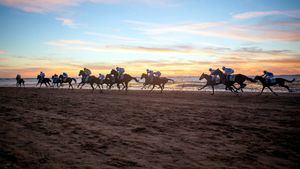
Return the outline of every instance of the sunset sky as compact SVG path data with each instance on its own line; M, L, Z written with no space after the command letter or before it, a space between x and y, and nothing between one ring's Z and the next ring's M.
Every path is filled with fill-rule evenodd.
M277 74L300 74L300 0L294 0L144 0L0 0L0 77L14 77L18 72L25 77L33 77L41 71L45 72L47 76L65 71L76 78L78 71L84 67L90 68L93 74L106 73L117 66L123 66L127 73L138 76L148 68L161 71L164 76L197 76L204 72L208 72L209 67L215 68L227 66L235 69L236 73L251 75L262 74L263 69L269 70Z

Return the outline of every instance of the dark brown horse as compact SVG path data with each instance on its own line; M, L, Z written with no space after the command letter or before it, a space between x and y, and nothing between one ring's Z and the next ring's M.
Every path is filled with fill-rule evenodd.
M235 79L232 81L227 79L225 74L219 69L218 69L213 72L213 75L219 75L221 81L226 87L227 88L228 88L233 92L237 93L237 90L241 90L243 93L243 88L247 87L246 86L246 84L244 82L247 80L251 82L256 82L256 81L242 74L235 74ZM232 88L236 88L234 86L235 83L239 84L240 87L235 90Z
M22 87L22 84L24 88L25 87L25 83L24 79L20 78L16 78L17 84L16 82L16 87Z
M45 84L46 87L48 87L48 85L51 86L50 82L52 81L48 78L44 78L42 79L40 75L37 75L38 83L37 82L36 87L39 83L41 88L42 84Z
M160 87L161 91L161 94L165 86L165 84L169 81L175 82L174 81L174 80L164 77L153 77L153 78L152 82L151 79L147 74L143 73L141 76L141 79L145 78L145 80L143 88L147 85L153 85L152 89L149 92L149 93L153 91L153 90L156 85Z
M60 75L59 78L59 82L62 87L63 82L64 83L68 83L69 85L69 89L71 87L73 89L72 81L74 81L76 85L77 82L75 78L71 78L69 77L65 79L64 80L64 76L62 75Z
M284 87L290 92L291 92L290 88L286 85L285 86L285 82L291 83L295 81L295 79L291 80L292 81L281 78L275 78L275 79L274 83L267 82L269 81L267 80L261 76L257 76L253 79L258 80L262 83L263 87L259 95L261 95L265 88L265 87L269 88L272 93L277 96L277 95L271 88L271 86L277 85L277 84L282 87Z
M202 73L202 74L199 79L199 80L206 79L207 83L201 88L197 89L200 90L201 90L208 86L211 86L212 87L212 91L213 91L212 95L214 95L214 86L221 84L221 82L217 82L217 81L212 79L212 76L208 75L209 74Z
M101 84L101 80L95 76L91 76L87 77L87 76L82 69L81 71L80 69L79 76L82 76L82 81L79 83L78 88L81 84L80 90L86 83L90 84L91 88L92 86L93 92L95 89L94 84L96 84L99 88L101 93L103 92L102 87L99 85Z
M116 83L119 90L120 90L120 84L124 85L123 86L122 91L124 88L127 92L128 88L128 85L131 80L136 80L134 81L139 82L136 78L131 76L132 75L126 74L124 74L122 78L118 78L118 72L116 70L112 69L111 71L111 75L108 75L106 77L107 81L109 84L109 90L112 86L112 85ZM110 78L108 77L110 76Z

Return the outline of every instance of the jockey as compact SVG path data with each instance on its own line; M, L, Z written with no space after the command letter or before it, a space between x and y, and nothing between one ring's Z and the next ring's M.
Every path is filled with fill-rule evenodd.
M150 77L150 82L152 83L153 82L154 74L153 70L148 69L146 70L147 72L147 76Z
M274 77L273 73L271 72L269 72L265 70L262 72L265 73L261 76L264 78L267 80L268 80Z
M64 81L68 78L68 74L65 72L63 72L63 81Z
M214 69L210 68L209 67L210 76L212 77L212 81L216 81L217 79L217 75L212 74L216 71Z
M229 76L234 73L234 70L231 68L227 68L224 66L223 65L222 70L223 70L225 75L226 75L226 79L229 79Z
M45 77L45 73L41 71L40 74L41 79L39 80L43 80Z
M123 74L125 71L125 69L120 67L116 67L116 71L118 72L118 79L123 79Z
M53 83L57 83L59 79L57 74L54 74L52 77Z
M86 79L84 80L88 81L89 76L91 75L91 71L89 69L85 68L83 69L85 70L83 70L85 74L86 78L85 76Z
M154 76L159 78L161 76L161 72L159 71L157 71L153 73Z
M222 70L223 70L225 75L230 75L234 73L234 70L231 68L227 68L224 66L223 65Z
M99 81L103 81L105 77L103 74L99 73L99 77L97 77L101 80Z
M21 79L21 75L19 74L17 74L16 79L17 81Z

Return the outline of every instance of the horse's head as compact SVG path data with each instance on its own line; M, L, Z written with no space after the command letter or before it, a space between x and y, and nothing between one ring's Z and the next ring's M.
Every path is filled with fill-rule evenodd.
M112 69L111 71L111 75L112 74L116 76L118 75L118 72L114 69Z
M111 74L107 74L105 77L105 79L111 79L112 74L111 76Z
M141 79L145 78L146 79L147 78L147 74L143 73L141 76Z
M41 76L39 75L37 75L37 79L41 79Z
M83 70L80 70L78 76L84 76L85 74Z
M59 75L59 79L63 79L63 75Z
M261 81L263 79L262 76L255 76L254 80L256 81L259 80Z
M222 75L223 73L220 69L216 69L212 74L213 75Z
M202 73L199 79L200 80L204 79L205 78L205 74L203 73Z

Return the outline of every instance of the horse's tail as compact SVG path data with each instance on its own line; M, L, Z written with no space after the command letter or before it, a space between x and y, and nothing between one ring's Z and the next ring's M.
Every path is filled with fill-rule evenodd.
M76 85L77 82L75 78L72 78L72 79L75 83Z
M293 80L288 80L284 79L285 81L291 83L295 81L295 77Z
M257 81L253 79L246 76L245 76L247 81L248 80L251 82L257 82Z
M167 78L167 81L172 81L173 83L176 82L172 79Z
M137 78L133 77L131 78L133 79L137 82L139 82Z

